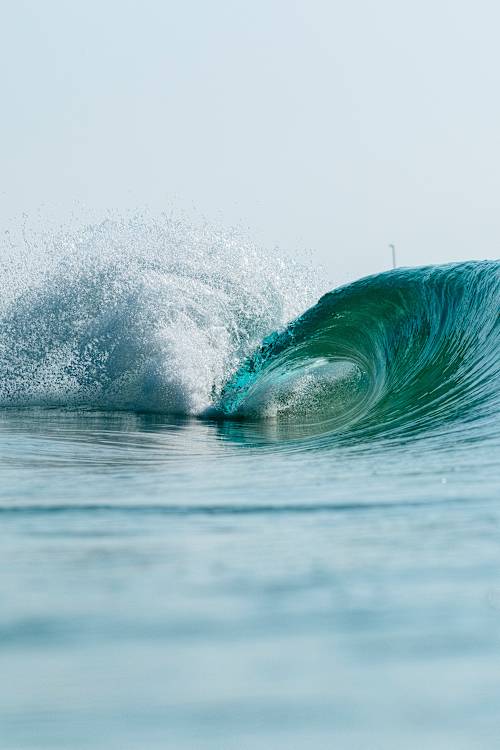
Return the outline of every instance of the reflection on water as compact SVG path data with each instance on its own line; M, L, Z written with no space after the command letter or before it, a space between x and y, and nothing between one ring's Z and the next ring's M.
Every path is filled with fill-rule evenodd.
M435 431L423 440L350 440L329 444L277 421L255 424L120 413L67 412L55 410L5 410L0 417L0 748L171 749L385 748L494 748L499 731L500 679L497 662L500 652L500 531L498 442L493 429L488 440L479 440L473 426L455 441Z

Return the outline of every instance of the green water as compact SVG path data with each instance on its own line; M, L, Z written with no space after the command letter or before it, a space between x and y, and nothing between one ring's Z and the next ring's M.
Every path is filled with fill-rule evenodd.
M0 743L2 750L37 748L267 750L324 748L396 750L497 748L500 729L500 585L499 264L488 263L399 272L366 280L328 295L289 326L271 335L234 369L199 416L142 413L137 409L96 408L106 397L116 399L113 377L124 378L118 362L83 372L73 355L46 379L46 402L27 388L28 377L61 343L53 338L33 356L34 346L12 347L13 340L33 341L35 323L11 314L2 340L3 408L0 414ZM57 402L70 375L70 408ZM145 362L133 349L134 368ZM79 363L89 355L82 345Z

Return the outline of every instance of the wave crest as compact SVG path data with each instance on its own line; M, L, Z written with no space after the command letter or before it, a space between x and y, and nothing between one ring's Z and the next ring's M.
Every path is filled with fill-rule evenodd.
M367 278L329 293L285 329L268 337L225 386L217 408L225 417L248 418L274 417L308 422L313 431L348 435L400 434L402 430L416 432L457 420L467 421L498 416L500 369L500 262L471 262L438 267L403 269Z

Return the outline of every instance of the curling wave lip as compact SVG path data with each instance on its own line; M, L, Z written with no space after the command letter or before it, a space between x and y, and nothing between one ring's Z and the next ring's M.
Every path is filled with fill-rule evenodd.
M457 421L492 420L498 414L500 374L500 262L470 262L436 267L403 269L365 278L324 295L319 302L291 323L285 330L270 335L226 384L216 408L225 418L284 419L309 424L312 434L322 433L343 436L396 436L406 433L421 435L434 428Z

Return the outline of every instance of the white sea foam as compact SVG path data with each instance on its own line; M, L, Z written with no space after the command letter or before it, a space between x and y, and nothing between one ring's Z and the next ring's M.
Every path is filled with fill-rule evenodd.
M33 235L19 247L4 248L2 262L2 297L0 301L0 406L48 405L79 406L200 414L214 402L225 380L264 337L309 306L322 291L313 272L279 253L266 253L239 233L209 226L195 227L181 220L138 216L103 221L76 231Z

